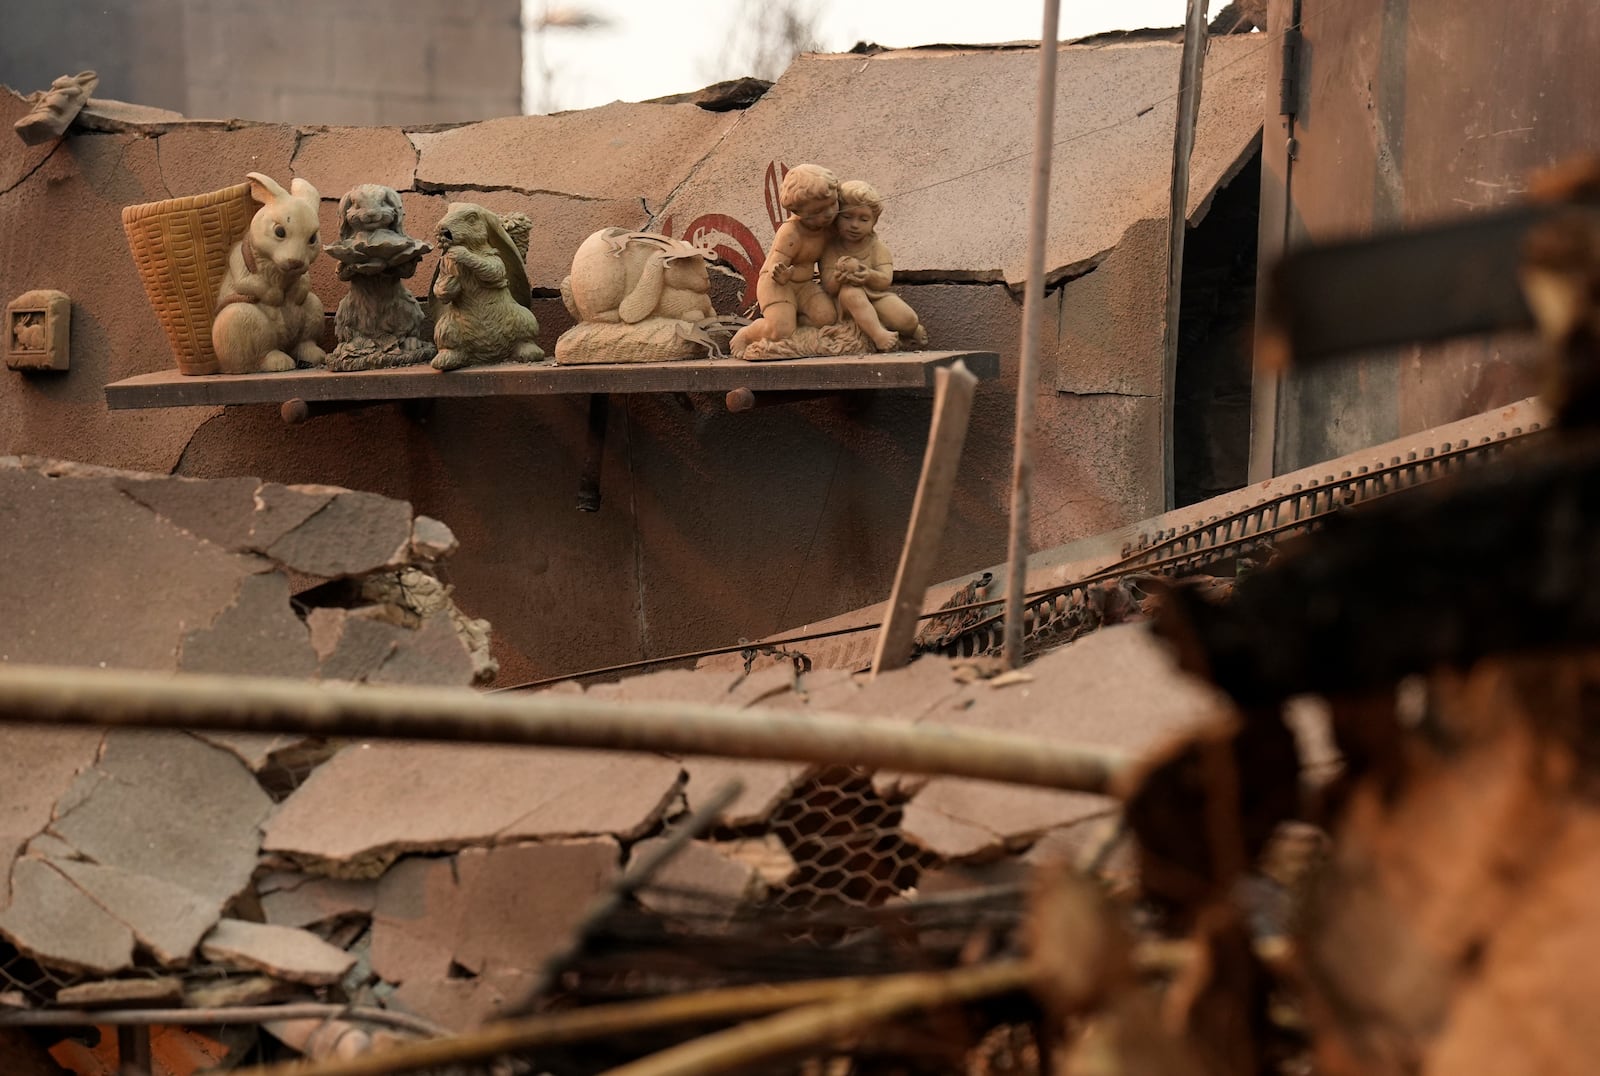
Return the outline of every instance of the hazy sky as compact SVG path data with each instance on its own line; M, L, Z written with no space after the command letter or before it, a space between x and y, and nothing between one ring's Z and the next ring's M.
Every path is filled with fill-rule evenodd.
M554 29L545 32L542 51L548 83L540 75L540 44L531 33L525 36L524 67L527 108L538 112L542 88L547 84L552 110L589 107L617 100L639 100L697 89L711 82L748 73L728 68L725 41L743 10L764 0L523 0L528 23L536 21L544 10L581 9L611 20L606 28L581 31ZM861 39L887 46L909 46L932 43L986 43L1039 38L1043 5L1033 0L816 0L825 51L845 51ZM1063 0L1059 36L1064 39L1114 29L1182 25L1186 0Z

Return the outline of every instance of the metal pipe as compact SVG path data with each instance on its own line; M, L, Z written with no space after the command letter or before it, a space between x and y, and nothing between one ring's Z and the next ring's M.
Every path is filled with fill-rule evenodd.
M1021 664L1023 645L1023 600L1028 554L1033 464L1032 449L1042 332L1046 240L1048 233L1048 206L1056 92L1058 0L1045 0L1040 43L1040 61L1034 137L1034 160L1028 207L1029 245L1025 284L1021 349L1019 358L1011 513L1009 541L1003 661L1013 669Z
M790 713L676 702L627 703L566 695L483 695L464 689L309 683L280 679L13 665L0 667L0 724L42 724L292 733L345 738L381 738L532 745L838 764L964 777L1103 794L1128 759L1121 751L1061 744L1019 736L810 712Z
M1164 355L1162 425L1164 507L1169 511L1175 507L1175 415L1178 341L1190 167L1198 116L1207 39L1207 0L1189 0L1181 62L1170 193L1167 287L1164 323Z

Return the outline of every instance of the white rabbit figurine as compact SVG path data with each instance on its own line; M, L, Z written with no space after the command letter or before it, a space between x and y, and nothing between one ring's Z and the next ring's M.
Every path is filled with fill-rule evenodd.
M324 330L323 303L310 290L307 268L318 255L319 192L305 179L295 178L288 192L264 174L249 172L252 198L261 204L243 240L232 247L226 273L219 288L211 336L222 374L287 371L299 365L322 365L325 355L317 343Z

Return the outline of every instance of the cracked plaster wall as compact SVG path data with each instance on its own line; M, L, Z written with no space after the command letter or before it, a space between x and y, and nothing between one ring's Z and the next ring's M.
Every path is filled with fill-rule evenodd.
M528 265L535 288L554 288L581 238L603 225L643 226L678 196L749 113L708 113L689 105L614 105L568 116L511 118L443 132L173 122L71 136L52 151L0 142L0 294L53 286L73 296L73 369L65 375L0 379L0 449L202 477L257 475L268 481L333 484L403 499L454 528L462 543L447 572L465 612L491 620L504 683L753 638L881 599L891 584L921 462L931 393L855 394L728 415L719 398L613 397L599 514L573 508L585 444L586 398L441 399L415 411L388 404L285 427L270 406L108 412L101 395L106 382L171 366L169 351L129 260L118 217L121 206L228 185L250 170L309 178L323 194L324 230L333 233L336 198L355 182L382 181L404 191L409 232L428 237L451 197L527 212L536 222ZM1044 549L1160 510L1160 390L1135 377L1099 375L1067 342L1084 336L1085 303L1074 290L1106 285L1124 260L1151 290L1123 316L1158 341L1162 301L1147 258L1100 254L1101 268L1051 291L1047 304L1032 545ZM904 288L938 347L999 351L1003 376L981 386L938 571L946 578L993 563L1005 546L1020 299L1000 284L921 282ZM328 257L313 265L313 285L331 311L344 293ZM568 322L555 299L538 303L546 351ZM0 98L0 120L20 117L22 102Z

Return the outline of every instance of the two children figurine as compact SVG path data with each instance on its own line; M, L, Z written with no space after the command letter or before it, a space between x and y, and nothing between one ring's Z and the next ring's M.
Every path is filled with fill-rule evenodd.
M913 309L889 290L893 273L892 255L874 231L882 209L882 197L864 181L839 182L831 171L815 164L802 164L787 172L780 188L780 203L792 215L779 226L758 278L756 292L762 316L735 334L730 347L733 355L748 358L781 357L777 346L808 325L820 329L835 325L843 312L878 351L893 350L904 338L921 346L928 338ZM825 332L822 337L841 338L839 332ZM818 350L833 352L825 343Z

